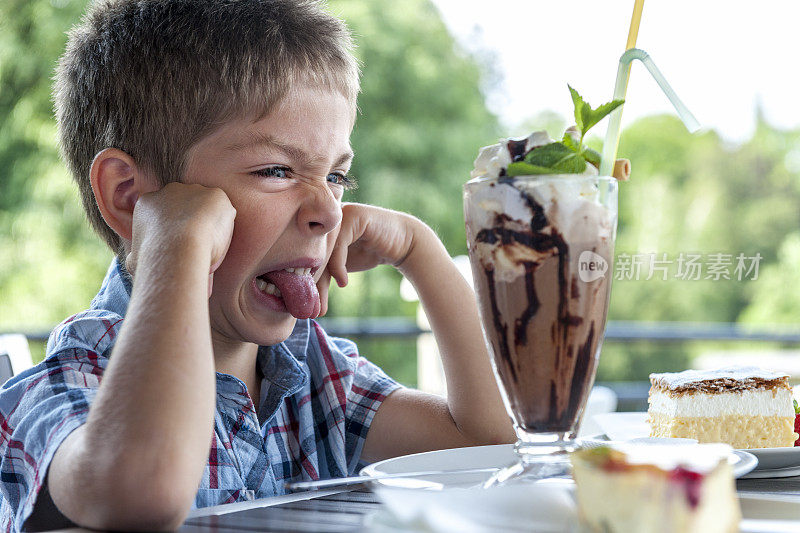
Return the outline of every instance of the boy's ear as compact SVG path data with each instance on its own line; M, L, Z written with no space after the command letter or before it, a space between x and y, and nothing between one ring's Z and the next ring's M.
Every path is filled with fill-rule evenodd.
M123 239L130 241L132 237L132 228L133 210L140 195L155 189L131 156L121 150L114 148L107 148L98 153L93 160L90 171L90 182L99 209L106 223Z

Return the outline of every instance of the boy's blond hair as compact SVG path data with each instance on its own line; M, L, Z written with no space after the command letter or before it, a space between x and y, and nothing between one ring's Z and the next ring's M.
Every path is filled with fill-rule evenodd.
M298 83L339 91L355 108L358 89L358 65L352 54L352 40L344 22L325 12L315 0L107 0L95 2L80 24L73 29L55 75L54 96L61 153L79 187L83 205L92 226L119 256L123 251L121 238L104 222L91 190L89 171L95 154L111 146L125 151L162 185L182 178L189 147L230 119L263 117Z

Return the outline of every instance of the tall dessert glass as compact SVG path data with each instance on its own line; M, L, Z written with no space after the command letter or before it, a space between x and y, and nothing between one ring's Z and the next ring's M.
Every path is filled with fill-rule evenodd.
M496 474L486 485L531 480L561 475L569 471L566 453L574 449L578 424L593 382L604 332L610 292L612 260L617 218L617 180L611 177L568 174L507 177L479 177L464 185L464 206L469 253L484 332L504 404L513 421L518 438L515 448L520 460Z

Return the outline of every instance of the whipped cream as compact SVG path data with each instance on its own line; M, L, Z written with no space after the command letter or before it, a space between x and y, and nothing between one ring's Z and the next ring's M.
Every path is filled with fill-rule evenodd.
M661 414L671 417L693 418L698 417L718 417L726 415L794 417L794 410L792 404L792 392L787 389L780 389L772 390L758 389L717 394L697 393L682 395L674 397L659 391L652 391L649 398L649 412Z
M477 157L474 162L474 168L469 176L473 179L479 178L498 179L502 170L506 168L512 161L512 156L509 150L509 144L525 142L523 153L527 153L531 149L554 142L545 131L538 131L531 133L528 137L519 139L509 138L502 139L499 143L481 148ZM581 174L568 174L569 176L592 175L597 175L598 171L592 164L586 164L586 170ZM577 142L578 134L576 127L570 127L565 133L570 134Z
M532 180L516 179L509 183L498 181L498 187L474 187L471 192L473 196L472 203L481 208L472 212L471 228L476 234L481 228L492 227L497 214L503 213L522 228L529 225L533 215L532 209L519 193L521 191L532 197L542 208L550 226L554 227L567 242L580 247L580 243L596 243L600 240L611 243L616 225L616 204L609 209L600 203L600 190L596 181L582 178L598 175L597 169L589 163L582 174L541 175ZM522 139L503 139L500 143L481 148L471 175L474 180L499 180L502 172L512 161L509 144L526 142L524 151L553 142L545 131L537 131ZM500 257L500 267L515 265L521 254L531 255L536 253L527 248L512 252L507 261ZM577 130L573 131L567 130L568 134L577 134Z
M496 144L483 147L480 149L478 157L474 160L474 168L470 175L471 178L489 178L496 179L500 176L500 171L508 166L512 162L512 158L508 148L509 141L522 141L523 139L506 138ZM539 131L531 133L525 140L526 142L524 153L535 147L541 146L554 142L550 138L546 131Z
M578 244L598 241L600 238L609 243L613 236L616 220L611 211L599 203L599 191L597 185L591 180L574 180L569 177L584 175L557 175L542 177L534 181L517 181L515 186L528 192L544 209L546 218L563 236L566 242Z

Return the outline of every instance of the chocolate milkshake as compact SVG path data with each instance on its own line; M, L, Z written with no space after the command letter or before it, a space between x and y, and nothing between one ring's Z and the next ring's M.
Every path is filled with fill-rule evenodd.
M544 132L537 132L526 139L505 141L483 149L477 160L473 178L465 187L464 204L469 252L483 325L507 407L520 432L573 434L593 382L605 325L609 297L616 218L616 179L599 176L590 164L582 174L523 176L508 177L505 172L507 164L520 159L532 148L551 142Z

